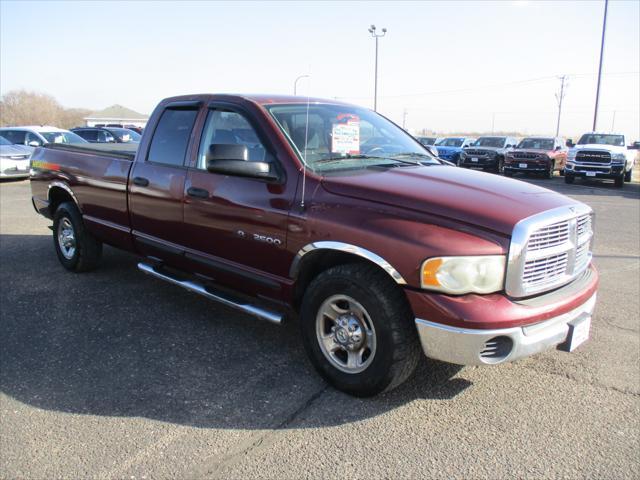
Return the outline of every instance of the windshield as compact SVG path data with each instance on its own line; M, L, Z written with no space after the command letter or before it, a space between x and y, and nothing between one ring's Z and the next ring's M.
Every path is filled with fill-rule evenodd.
M12 145L12 143L5 138L1 136L0 137L0 145Z
M481 137L476 140L473 144L473 146L488 147L503 148L506 141L506 137Z
M367 109L347 105L317 104L308 105L308 113L306 104L272 105L266 107L282 130L295 146L308 167L319 172L331 170L367 168L374 166L391 166L413 164L441 164L424 147L403 130L379 115Z
M624 139L623 135L592 134L584 134L580 139L578 143L582 145L591 144L596 144L616 146L624 146Z
M434 145L437 139L436 137L417 137L417 140L424 145Z
M139 134L131 130L123 128L109 128L109 130L113 135L117 137L120 142L125 143L139 143L141 138Z
M74 133L66 131L59 131L55 132L38 132L46 139L47 143L86 143L88 142L78 135Z
M464 141L464 138L459 138L449 137L451 138L446 138L437 143L436 146L451 147L461 147Z
M554 140L546 138L524 138L520 143L517 148L522 149L532 149L553 150L554 146Z

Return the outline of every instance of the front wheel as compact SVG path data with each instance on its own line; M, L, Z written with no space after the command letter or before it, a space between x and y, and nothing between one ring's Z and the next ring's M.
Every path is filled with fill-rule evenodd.
M620 175L614 179L614 183L615 187L620 188L622 188L624 185L624 181L625 177L624 174L622 174Z
M406 380L416 368L421 351L412 313L403 293L389 277L374 266L362 264L348 264L330 268L318 276L308 288L303 299L301 311L301 331L305 348L316 370L333 386L347 393L358 396L371 396L396 387Z
M554 162L550 162L549 166L546 172L545 173L545 178L550 179L552 179L554 175L555 167L555 166Z
M81 272L92 270L98 266L102 252L102 244L85 229L80 212L73 202L64 202L58 206L54 215L53 228L53 240L56 253L61 264L70 271Z
M628 183L631 182L632 178L632 173L633 169L629 169L631 170L626 171L624 175L624 181Z
M499 157L496 162L497 162L495 170L497 174L503 174L504 172L504 159L501 157Z
M564 180L566 184L573 184L574 182L574 175L570 174L569 174L565 172Z

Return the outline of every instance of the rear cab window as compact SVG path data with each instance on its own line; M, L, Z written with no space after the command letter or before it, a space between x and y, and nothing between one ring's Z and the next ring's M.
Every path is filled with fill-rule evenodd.
M189 109L167 108L162 114L153 135L146 160L149 162L173 166L183 166L185 162L185 157L191 134L198 113L198 109L190 108Z

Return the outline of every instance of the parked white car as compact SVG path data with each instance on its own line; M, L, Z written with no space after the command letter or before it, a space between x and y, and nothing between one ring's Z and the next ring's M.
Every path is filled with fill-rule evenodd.
M636 147L627 144L625 135L618 134L590 132L584 134L575 146L568 141L566 145L571 147L568 153L565 171L565 183L573 183L576 177L582 177L614 180L615 187L622 187L625 182L630 182L635 161Z
M11 178L28 177L30 170L30 163L31 149L21 145L14 145L5 138L0 135L0 179Z
M63 143L67 144L80 143L88 143L78 135L70 131L51 126L21 126L19 127L6 127L0 128L0 134L11 143L28 147L32 150L47 143Z

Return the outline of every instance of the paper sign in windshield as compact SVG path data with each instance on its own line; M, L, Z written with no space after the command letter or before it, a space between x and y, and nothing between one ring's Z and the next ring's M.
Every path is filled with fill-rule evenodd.
M332 153L351 154L359 154L360 150L360 128L359 117L352 115L345 115L343 116L338 116L338 123L332 124Z

